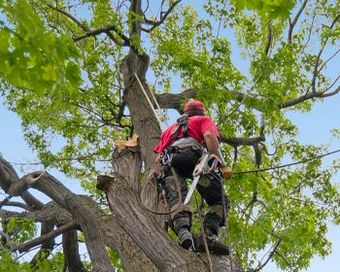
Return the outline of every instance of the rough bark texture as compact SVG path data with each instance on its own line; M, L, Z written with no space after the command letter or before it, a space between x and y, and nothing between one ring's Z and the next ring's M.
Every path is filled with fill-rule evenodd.
M206 261L201 261L205 259L204 254L200 256L179 247L153 219L143 206L137 193L132 187L138 175L131 172L131 168L139 172L141 162L137 148L130 148L114 155L116 167L116 171L113 175L111 179L105 180L106 185L101 184L100 188L106 188L108 202L113 213L119 224L131 237L156 266L159 271L209 271ZM240 267L227 257L218 257L214 256L214 271L230 271L231 267L236 271L240 271Z
M54 231L51 226L61 227L76 222L79 230L83 232L86 244L93 267L92 271L114 271L107 253L107 247L117 250L126 271L146 272L159 271L187 271L204 272L210 270L204 254L195 254L181 248L168 235L162 227L165 218L146 211L145 206L153 210L163 211L168 210L164 203L159 201L156 183L149 175L142 187L141 176L142 161L144 170L148 174L155 157L152 151L158 140L161 131L157 119L144 94L143 88L151 98L149 87L146 83L146 74L149 63L149 56L130 44L130 50L121 63L120 68L124 85L123 103L128 106L135 132L139 135L139 147L128 149L115 153L113 157L114 172L111 180L104 187L112 215L105 214L93 199L87 196L76 195L69 190L60 182L46 172L42 171L34 172L23 177L19 178L12 166L0 157L0 185L8 196L7 203L12 196L20 196L27 206L28 211L21 213L8 212L1 210L1 217L6 218L13 216L30 217L37 221L46 224L46 239L40 242L46 247L53 248ZM81 262L78 251L77 230L65 228L65 232L59 231L63 236L63 247L67 268L71 271L86 271ZM240 271L240 268L227 257L212 256L214 271ZM180 110L182 99L195 93L195 90L189 90L182 95L172 96L172 101L164 95L157 97L161 104L167 104ZM27 191L31 188L36 189L50 197L53 201L46 204L41 203ZM129 36L141 36L141 23L137 21L131 25ZM131 0L130 10L142 16L141 0Z
M14 212L2 212L1 217L18 216L28 216L40 221L59 226L63 226L29 243L34 245L38 242L48 244L58 231L63 234L63 246L67 266L70 271L86 271L81 263L79 256L75 230L69 228L79 226L85 237L86 243L93 266L93 271L114 271L106 252L106 245L118 251L126 271L210 271L203 255L198 255L180 248L155 221L145 209L134 186L139 178L141 163L139 149L130 149L114 156L117 170L107 189L107 197L114 216L104 214L99 207L91 198L74 194L53 177L46 172L34 172L12 183L8 180L1 180L1 184L9 185L9 189L14 192L24 194L23 188L34 188L44 193L52 198L54 202L46 203L42 209L31 212L18 213ZM219 257L213 256L214 271L239 271L239 267L234 263L232 266L229 257ZM5 162L2 158L0 166Z
M69 272L85 272L87 271L84 267L81 261L79 253L79 248L77 240L77 231L75 230L70 230L72 231L65 232L63 235L62 239L63 251L65 255L65 263L67 267Z

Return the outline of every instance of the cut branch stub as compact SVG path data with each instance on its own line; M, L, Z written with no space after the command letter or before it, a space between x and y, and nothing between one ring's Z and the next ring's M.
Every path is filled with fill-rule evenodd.
M109 174L102 174L97 176L97 181L96 188L99 190L105 191L105 192L109 190L109 189L113 184L115 181L115 177L113 175Z
M97 176L97 189L101 190L106 192L112 189L116 179L120 179L122 178L130 182L132 187L138 192L140 192L141 188L139 176L141 168L141 164L140 153L138 143L138 135L135 134L130 140L117 140L115 143L116 147L112 156L113 173L108 173L102 174Z

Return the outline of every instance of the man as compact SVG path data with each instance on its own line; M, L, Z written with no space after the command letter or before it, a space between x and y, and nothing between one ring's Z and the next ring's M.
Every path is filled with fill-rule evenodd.
M203 153L204 147L213 156L219 160L221 173L225 179L231 178L232 174L231 169L227 167L224 160L219 147L219 133L217 128L211 118L205 115L205 110L204 105L201 101L195 100L189 100L184 107L184 115L162 133L160 142L154 149L155 153L160 154L162 164L161 179L164 185L165 195L171 209L176 211L172 215L172 223L179 240L179 244L186 249L193 247L193 241L191 233L191 228L192 212L189 206L182 204L187 193L186 178L192 178L194 168L201 157ZM211 180L201 178L196 188L208 204L210 208L204 219L203 226L208 242L213 242L217 240L218 231L220 227L224 225L226 209L225 195L221 181L218 177Z

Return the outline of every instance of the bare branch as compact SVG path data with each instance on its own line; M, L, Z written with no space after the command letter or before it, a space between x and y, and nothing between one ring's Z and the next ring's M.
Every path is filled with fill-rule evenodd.
M42 259L42 258L47 259L50 254L52 251L55 245L55 242L54 237L49 238L51 239L45 239L47 240L43 241L40 249L35 255L32 259L30 263L33 267L36 266L38 261ZM42 236L49 233L53 231L54 227L54 225L49 223L43 223L41 226L41 236Z
M271 47L273 35L271 27L271 23L269 20L268 25L268 29L267 44L265 50L265 54L268 55L270 47Z
M145 22L150 25L152 25L153 26L149 29L143 29L144 31L149 33L153 31L153 30L164 22L168 16L176 6L177 5L182 1L180 0L176 0L168 9L167 11L163 12L162 13L161 17L159 21L155 21L149 20L146 18L145 17Z
M265 141L265 137L264 136L260 136L251 138L235 137L226 137L225 135L221 134L220 133L220 138L221 142L226 143L234 147L236 147L240 145L244 145L253 146L259 143L260 142Z
M309 43L311 39L312 34L316 16L316 13L314 13L312 18L311 22L309 22L308 34L307 39L305 43L302 48L303 48L303 52Z
M4 232L0 231L0 235L4 240L6 243L7 244L10 246L12 242L10 235Z
M340 51L340 49L339 49L329 57L323 64L320 68L319 67L318 73L321 72L322 69L326 66L328 62L334 58Z
M326 93L335 83L339 78L339 76L338 76L334 83L329 87L325 90L321 92L311 93L307 93L295 99L290 100L285 102L280 105L279 104L279 108L287 108L298 104L305 101L315 98L323 98L335 95L339 93L340 89L340 87L336 88L337 89L332 92L328 93Z
M9 188L10 188L12 184L16 183L16 181L20 179L19 178L16 172L9 162L8 162L0 156L0 187L6 192L4 193L9 193ZM41 209L44 205L43 203L38 200L29 193L28 192L24 192L21 196L22 198L29 207L31 211L32 210Z
M118 30L115 26L111 25L110 25L95 29L89 29L84 35L78 36L73 38L74 41L77 42L85 38L98 35L102 33L103 33L107 34L110 38L112 40L118 45L123 46L131 46L130 41L128 37L121 33L120 34ZM121 42L116 39L110 31L114 31L124 42Z
M253 272L261 271L263 267L267 264L276 252L282 240L280 237L279 239L274 246L272 251L270 253L268 257L264 263L261 265L260 263L259 266L257 268L252 271Z
M340 78L340 74L336 79L325 91L321 92L322 94L321 98L322 97L327 97L332 96L338 94L340 90L340 86L339 86L332 92L326 93L329 89L333 87L339 79Z
M316 86L315 88L316 80L318 75L321 70L320 68L319 70L320 59L323 52L326 46L329 39L328 37L324 42L324 43L319 52L317 56L317 57L314 68L313 76L311 85L312 87L312 92L315 93L316 91ZM329 27L330 27L331 30L340 17L340 14L338 14L334 19Z
M302 4L298 12L293 20L294 21L289 21L288 39L288 40L290 44L292 40L292 36L293 30L300 16L305 8L308 1L309 0L305 0Z
M21 208L27 211L30 211L30 208L25 204L21 202L11 201L8 202L2 205L5 206L9 206Z
M130 40L124 34L120 33L116 27L112 25L109 25L101 28L95 29L91 29L84 24L82 23L75 17L71 14L62 9L61 9L50 4L47 6L58 12L66 16L85 32L85 34L83 35L74 37L73 40L76 42L88 37L95 36L100 34L103 33L107 34L110 39L115 43L118 45L123 46L130 46ZM118 41L110 31L114 31L124 42L122 42Z
M64 15L70 19L72 21L79 27L84 31L87 32L91 30L86 26L86 25L82 23L75 17L71 14L62 9L61 9L50 4L47 4L47 6L56 11Z
M0 217L6 219L10 217L26 217L27 215L27 213L26 212L22 213L11 211L4 210L0 210Z
M45 241L58 236L69 230L75 229L79 227L78 223L74 222L71 222L57 229L39 237L28 242L24 244L18 246L16 249L17 250L21 253L25 251L27 251L33 247L34 247L44 242Z

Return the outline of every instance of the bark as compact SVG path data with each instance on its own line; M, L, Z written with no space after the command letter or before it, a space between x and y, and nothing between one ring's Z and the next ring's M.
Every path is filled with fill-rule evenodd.
M125 271L209 271L204 254L198 255L181 248L176 244L146 210L140 200L139 194L136 189L136 185L140 180L140 173L142 162L138 148L133 148L114 155L116 167L110 184L106 186L108 201L114 216L105 214L91 198L86 196L75 195L60 182L43 170L34 172L23 177L12 184L8 190L20 194L28 193L23 189L34 188L46 194L54 201L44 205L42 209L31 212L18 213L2 211L2 216L30 216L47 224L60 226L56 229L44 232L43 236L18 247L22 250L28 250L33 245L49 241L60 234L64 234L63 243L64 251L67 265L70 271L85 271L79 257L75 231L69 230L78 225L80 229L84 234L88 250L93 266L93 271L114 271L106 251L106 245L117 250L124 265ZM230 271L231 265L234 271L239 271L239 267L227 257L212 256L214 271ZM2 181L5 185L9 180Z
M132 187L136 182L137 174L131 172L131 168L140 173L141 160L138 154L139 150L136 148L130 148L114 155L114 160L116 171L111 178L107 178L99 181L100 183L99 187L105 189L110 208L118 223L155 265L159 271L209 271L208 264L201 259L205 259L204 254L200 256L179 247L150 215L143 206L137 193ZM231 271L231 266L236 271L240 271L240 267L233 262L227 257L215 257L213 265L215 271ZM141 268L139 271L148 271Z
M155 181L148 174L155 156L152 151L158 140L161 131L157 119L144 94L143 88L151 99L151 91L146 83L146 74L149 63L149 56L134 46L130 45L130 50L121 63L120 68L123 79L124 87L123 102L128 106L135 132L139 135L140 149L136 148L130 149L114 154L113 158L114 168L113 178L105 188L109 205L113 215L107 215L90 197L77 195L68 190L62 183L46 172L42 171L33 172L19 179L14 170L6 161L0 161L0 185L9 196L19 196L23 198L32 212L20 214L24 216L33 216L36 220L59 226L76 222L83 233L94 271L114 271L107 253L107 246L118 251L120 258L123 263L125 271L190 271L201 272L210 271L204 254L199 255L181 248L169 236L162 227L164 220L163 216L155 216L148 212L145 207L155 210L166 210L167 208L158 198L158 194ZM82 271L83 267L78 254L78 247L75 230L70 230L66 227L59 233L63 235L63 247L67 266L70 271ZM227 257L212 256L214 271L239 271L238 267ZM31 187L38 190L51 198L53 202L47 204L39 203L28 191ZM139 21L132 23L128 39L141 36L141 25ZM140 0L131 0L130 10L142 16ZM43 242L54 237L55 231L51 230L40 241ZM147 179L142 189L141 175L142 163ZM183 97L177 96L175 103L179 105ZM193 92L189 91L185 95L189 95Z
M72 230L64 233L62 239L63 250L65 257L65 263L67 267L69 272L85 272L87 271L84 267L81 261L79 254L79 248L77 238L77 232L76 230Z
M141 271L140 266L145 267L146 271L157 271L156 267L144 253L119 225L114 217L110 215L106 215L90 197L76 195L71 192L57 180L46 172L42 171L31 173L16 181L11 183L6 179L0 179L0 186L9 184L13 185L12 191L24 194L28 192L23 192L23 188L34 188L44 193L55 201L46 204L39 210L21 213L2 210L0 212L1 217L5 219L12 216L19 217L28 217L33 218L37 221L49 224L62 225L71 223L75 221L79 224L81 230L84 234L90 257L94 267L93 271L114 271L108 257L106 250L106 246L116 249L120 255L126 271ZM64 248L64 252L68 268L74 271L82 271L83 267L79 260L76 241L74 236L65 231L63 242ZM40 242L43 244L53 237L55 237L56 231L44 233L45 237L41 237L15 248L28 249L29 245ZM0 175L4 173L1 170L6 163L3 159L0 164Z

